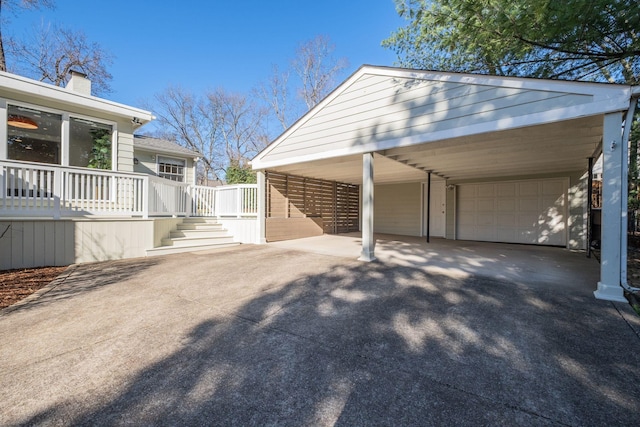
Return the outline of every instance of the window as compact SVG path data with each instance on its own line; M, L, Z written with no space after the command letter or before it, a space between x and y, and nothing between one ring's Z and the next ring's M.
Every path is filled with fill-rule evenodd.
M89 120L71 117L70 122L69 151L69 165L76 166L111 170L112 166L112 157L111 140L112 128L111 126Z
M185 181L184 176L185 160L168 158L164 157L158 157L158 176L174 181L183 182Z
M36 162L111 170L113 153L112 140L115 125L98 122L89 118L70 117L62 112L47 111L36 106L14 105L8 104L7 109L7 159L14 160ZM63 123L69 131L63 133Z
M7 153L8 159L14 160L61 164L61 139L62 115L8 104L7 113L7 140L8 148Z

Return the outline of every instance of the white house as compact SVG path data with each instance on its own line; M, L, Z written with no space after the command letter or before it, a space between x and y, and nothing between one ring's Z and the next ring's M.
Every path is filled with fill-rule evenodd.
M166 140L143 135L134 135L134 156L133 160L135 172L158 176L178 182L183 182L196 185L196 164L201 155L197 152L181 146L171 141Z
M153 119L151 112L91 96L91 82L82 74L74 72L66 89L0 71L0 269L69 264L82 262L143 256L181 250L203 249L214 245L253 241L255 225L255 187L239 186L214 189L195 185L195 165L198 154L168 141L133 135L139 128Z
M623 144L623 125L628 124L639 89L621 85L529 79L363 66L252 160L264 202L259 208L261 240L272 241L361 228L363 237L361 260L375 259L373 232L456 239L560 246L575 249L587 248L587 183L590 160L604 154L603 224L601 276L596 297L624 301L621 285L626 285L626 197L627 152Z

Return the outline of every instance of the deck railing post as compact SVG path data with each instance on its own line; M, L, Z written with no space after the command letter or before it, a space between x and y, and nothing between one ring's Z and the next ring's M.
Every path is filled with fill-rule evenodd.
M192 208L193 202L192 191L196 191L195 190L191 185L187 185L185 188L185 194L184 196L186 200L186 205L185 207L186 211L185 215L186 217L190 217L192 213Z
M53 216L54 219L60 219L62 206L65 204L63 199L64 197L63 189L64 171L60 168L56 168L54 171L53 195L54 199Z
M215 189L214 198L214 216L217 218L221 217L220 216L220 193L221 193L218 188Z
M151 196L150 189L150 185L149 176L144 176L142 179L143 186L142 187L142 217L147 220L149 216L149 200Z

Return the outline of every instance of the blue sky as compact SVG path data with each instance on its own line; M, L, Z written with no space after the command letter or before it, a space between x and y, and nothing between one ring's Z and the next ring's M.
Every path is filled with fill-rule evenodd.
M286 68L299 44L320 34L329 36L336 47L335 56L348 58L349 65L340 78L345 78L363 64L393 65L396 55L380 46L380 42L404 23L396 14L393 0L244 0L179 1L123 0L57 0L55 10L21 12L19 16L13 18L2 31L19 35L31 27L50 21L70 28L84 31L89 40L97 42L116 57L111 69L113 93L108 95L108 99L138 107L171 84L196 92L221 87L230 91L247 93L260 82L269 78L273 63Z

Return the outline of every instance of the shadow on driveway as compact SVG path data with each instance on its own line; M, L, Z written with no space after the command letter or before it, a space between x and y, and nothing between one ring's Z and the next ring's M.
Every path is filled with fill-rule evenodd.
M10 409L0 418L1 424L142 425L640 425L639 361L640 341L621 315L629 312L625 305L594 300L588 284L583 293L571 293L476 277L456 279L409 267L381 263L365 264L334 257L271 248L247 246L227 251L157 258L144 271L151 281L138 284L143 290L112 318L112 332L80 346L10 371L22 383L20 388L5 377L0 383L0 398ZM152 304L154 318L135 330L126 324L136 311L148 314ZM19 312L0 320L0 333L7 335L6 328L20 326ZM108 290L116 294L126 288L127 280L120 277ZM35 375L45 369L52 374L37 379ZM99 310L81 317L101 316ZM33 403L20 398L30 394Z

